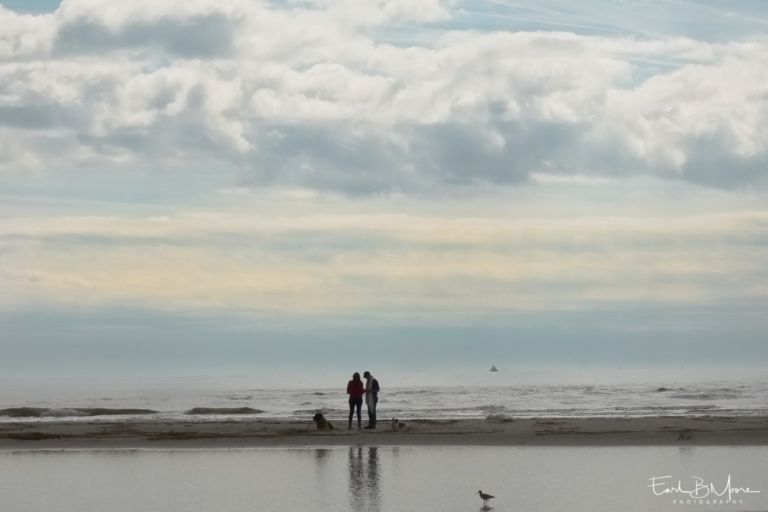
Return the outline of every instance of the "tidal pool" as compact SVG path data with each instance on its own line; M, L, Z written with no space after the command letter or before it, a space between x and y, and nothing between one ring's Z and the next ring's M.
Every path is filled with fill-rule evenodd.
M104 512L353 511L389 512L420 511L463 512L480 510L482 503L476 493L480 489L497 497L489 503L495 512L512 511L689 511L768 511L768 447L463 447L459 446L363 447L154 450L0 451L0 512ZM651 477L670 477L656 480L658 494L676 486L680 479L683 492L695 489L698 476L701 484L722 493L729 477L731 489L742 489L730 503L710 493L699 501L677 492L654 495Z

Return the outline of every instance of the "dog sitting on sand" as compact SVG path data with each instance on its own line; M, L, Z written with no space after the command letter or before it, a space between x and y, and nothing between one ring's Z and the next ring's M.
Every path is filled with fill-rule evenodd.
M391 426L391 430L397 431L405 429L405 423L401 422L396 418L392 418L390 425Z
M313 416L313 420L316 425L318 430L333 430L334 428L333 424L326 419L322 413L318 412Z

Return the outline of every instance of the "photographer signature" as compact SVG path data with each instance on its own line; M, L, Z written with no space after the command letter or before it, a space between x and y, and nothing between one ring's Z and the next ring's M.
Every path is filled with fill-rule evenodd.
M691 481L689 486L685 486L682 480L678 480L674 483L671 475L659 476L654 476L649 478L651 484L648 485L656 496L671 495L685 495L692 499L717 498L726 498L730 501L734 495L751 494L756 494L762 492L758 490L754 490L749 487L743 487L735 486L732 482L731 475L729 474L724 484L719 489L714 482L705 483L703 478L696 476L691 476Z

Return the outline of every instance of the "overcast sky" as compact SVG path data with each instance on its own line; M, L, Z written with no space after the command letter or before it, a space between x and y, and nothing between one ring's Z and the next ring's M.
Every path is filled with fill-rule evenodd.
M768 364L768 2L754 1L546 0L183 0L0 0L0 370L6 375L79 374L93 372L205 373L249 371L257 367L334 368L366 362L402 368L514 365L737 367Z

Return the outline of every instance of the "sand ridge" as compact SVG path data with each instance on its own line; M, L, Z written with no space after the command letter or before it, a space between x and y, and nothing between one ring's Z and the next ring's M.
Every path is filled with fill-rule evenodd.
M603 445L678 445L682 446L731 445L768 445L768 416L738 416L659 417L606 418L550 418L470 420L407 420L403 429L391 429L389 422L382 422L377 430L346 430L346 424L335 421L336 430L319 432L311 421L294 421L242 418L227 420L195 421L182 420L154 421L140 418L105 420L20 421L0 423L0 449L28 449L94 447L216 447L346 445L568 445L576 446Z

